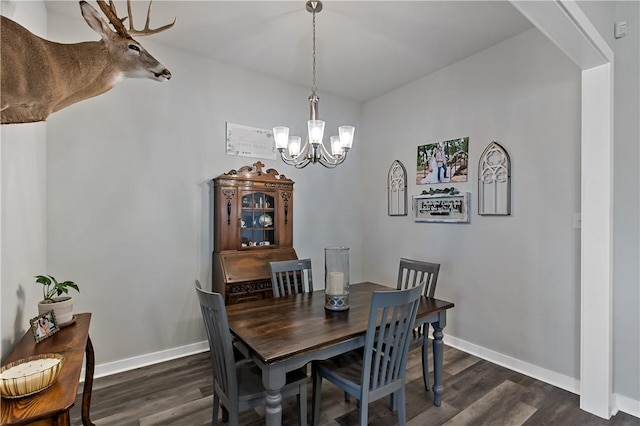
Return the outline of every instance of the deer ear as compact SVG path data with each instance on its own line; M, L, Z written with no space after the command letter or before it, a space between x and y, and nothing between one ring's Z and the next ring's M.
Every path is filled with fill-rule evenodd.
M85 1L80 1L81 12L85 20L92 29L102 36L102 38L106 40L111 36L113 32L110 28L107 23L90 4Z

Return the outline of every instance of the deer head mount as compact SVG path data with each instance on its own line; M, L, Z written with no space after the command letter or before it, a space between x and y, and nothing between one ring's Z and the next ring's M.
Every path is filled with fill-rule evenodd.
M175 22L153 29L149 28L152 0L149 3L145 27L141 30L135 30L129 0L127 2L128 17L119 18L113 1L97 0L98 4L114 30L87 1L79 1L82 15L89 26L101 36L100 41L65 44L48 41L33 34L20 25L4 16L0 16L1 47L0 54L0 124L23 123L43 121L52 113L75 103L104 93L124 78L147 78L158 81L165 81L171 79L171 73L136 41L131 37L149 35L170 29ZM129 30L123 23L129 19Z

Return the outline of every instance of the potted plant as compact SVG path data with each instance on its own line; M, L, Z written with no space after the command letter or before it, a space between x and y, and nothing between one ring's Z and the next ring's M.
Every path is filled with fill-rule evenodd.
M40 314L53 310L57 322L59 326L63 326L73 321L73 298L70 296L62 296L63 294L67 295L70 288L79 292L78 285L72 281L68 281L60 282L50 275L36 275L36 283L43 284L43 300L38 303L38 309Z

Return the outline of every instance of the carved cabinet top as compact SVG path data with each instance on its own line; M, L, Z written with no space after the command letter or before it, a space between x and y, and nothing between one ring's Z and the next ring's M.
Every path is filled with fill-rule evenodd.
M233 169L228 172L222 174L214 179L214 182L224 184L231 184L234 180L249 181L262 181L266 183L270 181L279 182L282 184L272 186L285 187L291 187L294 182L283 174L280 174L277 170L270 168L265 171L263 171L264 164L259 161L250 166L244 166L237 170Z

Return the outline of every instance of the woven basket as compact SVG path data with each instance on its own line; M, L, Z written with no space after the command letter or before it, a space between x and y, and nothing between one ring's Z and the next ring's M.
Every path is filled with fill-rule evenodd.
M61 371L64 359L62 355L52 353L32 356L8 364L0 369L0 393L3 398L19 398L31 395L41 391L49 387L55 382Z

